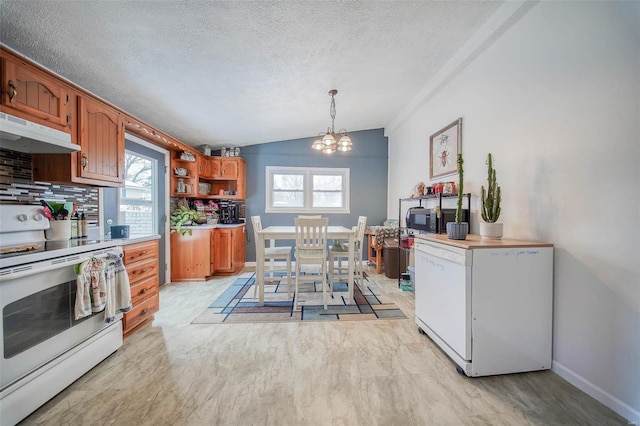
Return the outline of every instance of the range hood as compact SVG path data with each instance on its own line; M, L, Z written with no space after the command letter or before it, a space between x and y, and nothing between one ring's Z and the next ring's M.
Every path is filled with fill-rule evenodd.
M80 146L76 144L72 143L70 134L35 123L4 113L0 112L0 148L10 150L29 153L40 154L50 154L69 153L81 150Z

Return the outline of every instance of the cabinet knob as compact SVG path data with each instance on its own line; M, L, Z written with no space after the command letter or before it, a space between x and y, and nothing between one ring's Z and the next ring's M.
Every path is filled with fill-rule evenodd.
M81 161L81 165L84 169L85 168L88 166L88 162L89 162L87 154L83 153L82 152Z
M141 315L146 315L148 311L148 309L146 308L141 311Z
M13 102L18 93L17 91L17 87L13 81L11 80L9 80L8 84L11 89L9 96L10 103L14 103Z
M145 288L141 290L141 293L144 294L149 290L146 288Z

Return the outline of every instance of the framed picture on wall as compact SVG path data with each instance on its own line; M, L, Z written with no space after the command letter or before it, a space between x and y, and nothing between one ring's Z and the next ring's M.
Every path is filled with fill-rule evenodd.
M461 134L462 118L460 118L437 132L430 137L430 179L433 179L457 173L457 155L461 150Z

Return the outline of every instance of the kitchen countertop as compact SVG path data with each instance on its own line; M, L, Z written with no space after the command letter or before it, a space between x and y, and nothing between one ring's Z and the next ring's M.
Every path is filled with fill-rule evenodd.
M553 244L548 243L528 241L512 239L483 239L477 234L468 234L466 240L450 240L446 234L419 234L414 236L415 239L424 240L428 242L435 242L444 244L465 249L490 248L508 248L531 247L553 247Z
M224 224L206 225L208 224L200 225L196 225L182 226L181 229L205 229L226 228L235 228L245 226L245 223L239 223L237 224ZM175 227L171 227L171 229L175 229Z
M156 240L161 238L160 235L155 234L157 235L152 235L139 237L135 237L126 239L114 239L114 241L119 241L121 245L127 245L132 244L149 241Z

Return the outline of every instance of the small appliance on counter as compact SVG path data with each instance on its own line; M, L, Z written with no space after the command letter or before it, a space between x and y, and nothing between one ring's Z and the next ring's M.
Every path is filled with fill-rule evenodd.
M456 209L450 208L445 208L441 209L440 217L438 217L434 209L430 208L429 209L421 207L412 207L407 210L406 221L407 228L422 231L429 233L446 233L447 222L455 222L455 217ZM462 222L469 222L469 209L462 209Z
M222 224L236 224L240 223L239 216L239 209L237 204L233 202L227 201L221 201L219 204L219 212L220 218L219 222Z

